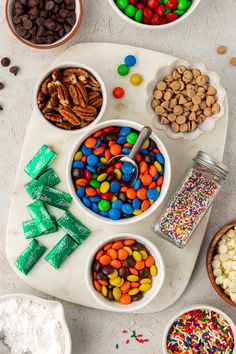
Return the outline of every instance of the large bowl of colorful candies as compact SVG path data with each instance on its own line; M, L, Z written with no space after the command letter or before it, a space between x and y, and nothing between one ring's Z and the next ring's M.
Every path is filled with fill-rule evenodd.
M157 296L163 285L165 277L165 269L163 259L159 251L155 245L144 237L131 233L121 233L107 237L98 243L89 256L86 268L85 279L89 291L98 303L108 310L122 312L131 312L140 310L147 306Z
M194 354L209 353L219 353L236 354L236 348L235 344L236 336L236 328L234 322L222 311L214 307L207 305L195 305L183 310L169 322L165 330L163 338L163 354L180 354L189 353Z
M108 163L113 156L122 154L127 155L135 143L142 128L142 125L134 121L122 120L111 120L99 124L88 129L78 140L72 150L69 157L67 172L67 179L70 192L78 206L90 216L104 222L121 225L128 224L139 221L153 213L160 205L165 197L169 189L171 174L171 167L168 153L162 141L153 133L143 146L135 158L138 168L138 178L134 184L130 185L132 174L129 164L118 161L113 164Z
M181 22L194 12L194 11L199 4L201 0L109 0L109 2L117 14L127 22L140 28L155 29L161 29L170 27L176 24Z

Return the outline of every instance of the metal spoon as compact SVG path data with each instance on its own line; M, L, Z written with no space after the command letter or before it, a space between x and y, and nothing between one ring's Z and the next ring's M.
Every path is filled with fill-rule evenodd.
M108 162L106 166L108 167L116 162L120 161L120 162L124 163L126 162L130 163L133 167L132 176L131 180L129 182L129 186L132 187L137 179L138 175L138 167L135 160L135 157L143 145L150 136L152 134L152 130L150 127L146 126L141 130L138 138L131 150L129 154L130 155L118 155L111 158Z

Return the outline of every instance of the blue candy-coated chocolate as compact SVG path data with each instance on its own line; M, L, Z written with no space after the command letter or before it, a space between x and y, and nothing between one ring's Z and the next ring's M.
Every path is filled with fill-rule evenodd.
M89 198L91 202L95 202L95 203L99 202L101 198L98 196L91 196L93 197L89 197Z
M100 215L104 217L108 217L109 215L109 213L107 212L100 211Z
M137 196L133 201L132 203L135 210L139 210L141 206L142 202Z
M149 151L146 149L140 149L140 153L141 153L145 155L149 154Z
M149 189L147 191L147 195L148 199L153 200L154 200L158 199L159 195L159 192L154 188Z
M127 127L123 127L122 129L121 127L120 134L121 136L125 136L129 134L131 132L131 128Z
M93 149L94 149L98 148L101 144L101 139L99 138L95 139L97 140L96 144Z
M88 156L93 153L91 152L94 151L90 148L87 148L84 144L81 148L81 153L82 151L83 155Z
M131 149L129 148L123 148L122 151L122 153L128 155L130 153Z
M82 186L78 188L76 192L77 195L80 199L84 197L85 195L85 187L82 187Z
M121 209L123 204L123 202L122 201L118 199L119 200L114 201L112 204L112 208L117 209Z
M160 153L158 154L156 154L156 158L159 163L163 165L165 162L165 160L162 154Z
M134 209L132 205L127 203L125 203L124 205L123 203L122 210L125 214L130 215L132 214Z
M122 180L125 182L129 182L131 179L132 175L131 174L127 174L123 173L122 176Z
M88 165L87 164L86 169L92 173L96 173L96 168L92 166Z
M109 213L109 218L113 220L117 220L121 218L121 214L119 209L117 209L113 208L109 210L108 215Z
M158 179L159 175L159 174L158 172L154 178L153 176L153 181L156 181Z
M77 160L73 162L72 167L75 168L83 169L84 167L84 163L82 161L78 160Z
M88 199L90 198L84 197L82 199L83 204L87 207L89 208L91 205L91 201Z
M134 166L130 163L128 162L124 162L121 168L121 169L124 174L132 174L133 170L134 170Z
M136 64L136 60L135 56L131 55L127 55L129 56L126 56L124 61L127 66L130 67L134 66Z
M126 138L124 136L120 136L117 140L117 143L121 145L125 144L126 142Z
M99 161L98 157L96 155L92 154L88 156L87 159L87 164L89 164L91 166L96 166Z
M136 190L140 189L141 185L141 180L139 179L138 178L134 184L133 188Z
M112 182L110 184L110 192L114 193L118 193L119 192L121 187L120 182L116 181Z
M94 212L99 213L99 210L97 205L95 202L91 204L91 208Z

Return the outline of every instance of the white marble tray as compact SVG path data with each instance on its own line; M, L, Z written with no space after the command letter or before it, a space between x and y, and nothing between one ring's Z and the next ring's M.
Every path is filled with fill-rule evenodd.
M30 241L25 240L21 225L22 221L30 219L26 207L31 201L23 185L28 182L29 178L23 171L25 166L42 144L47 144L54 148L59 157L53 162L53 166L63 181L57 187L68 192L65 175L65 170L68 154L77 139L77 134L69 135L51 128L34 110L27 132L18 169L10 208L6 240L6 252L8 260L21 279L31 286L58 298L82 305L97 308L101 308L88 292L85 282L84 273L87 256L98 240L106 240L106 236L117 232L128 231L144 235L158 246L163 256L166 266L166 279L163 289L152 303L142 311L146 313L161 311L174 303L181 296L189 281L202 243L209 216L209 212L192 239L183 250L179 250L175 246L160 238L152 230L152 225L159 215L161 210L143 221L127 226L111 226L98 222L92 224L88 216L79 211L74 202L70 210L86 224L91 228L92 234L86 241L66 262L60 269L56 270L42 258L27 277L15 268L14 262ZM58 64L64 61L78 61L94 68L102 77L105 82L108 93L108 105L104 119L118 118L135 120L143 124L151 124L152 117L147 112L145 106L147 99L147 87L149 83L163 65L170 65L176 58L168 55L141 48L115 44L97 43L83 43L70 48L60 55L56 60ZM168 198L177 186L196 153L200 149L205 151L220 159L223 155L228 121L228 109L227 100L224 101L225 115L217 124L214 131L208 135L201 136L197 141L172 140L161 132L157 132L165 144L169 152L172 163L172 179ZM144 78L142 85L134 88L129 82L128 77L119 77L116 73L116 68L127 54L133 54L137 56L138 62L131 72L140 72ZM64 234L62 230L56 234L49 235L39 238L50 250L60 239ZM123 86L127 92L124 99L120 101L116 100L112 97L112 89L118 85ZM53 215L58 216L63 215L59 209L49 208Z

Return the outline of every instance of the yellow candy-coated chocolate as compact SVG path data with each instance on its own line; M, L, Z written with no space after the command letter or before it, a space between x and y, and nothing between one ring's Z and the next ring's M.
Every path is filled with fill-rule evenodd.
M117 277L118 276L118 272L115 268L113 272L114 273L109 274L108 277L109 279L113 279Z
M157 161L155 161L154 164L154 165L157 169L159 173L160 172L162 171L162 167L160 163Z
M127 293L131 296L135 295L139 292L139 288L133 288Z
M141 261L142 260L142 256L138 251L134 251L133 254L133 258L137 261Z
M104 286L102 286L102 290L101 291L103 296L106 297L108 293L108 291L106 287Z
M142 149L147 149L149 145L149 140L145 140L147 141L143 144Z
M118 276L116 278L110 279L110 284L116 287L118 287L122 285L122 280L124 283L124 279L123 279Z
M122 175L121 170L117 169L114 169L114 172L117 178L120 179L121 179Z
M136 73L135 73L131 75L130 80L130 81L132 85L137 86L141 84L143 80L142 76L140 74Z
M114 195L113 195L111 199L111 202L113 202L119 199Z
M135 216L142 214L142 210L138 209L140 210L135 210L133 211L133 215L137 215Z
M100 160L101 163L106 164L107 164L108 160L104 157L101 157Z
M146 251L142 250L139 251L139 252L141 255L143 260L145 260L146 259L148 255L147 255Z
M101 182L105 181L107 177L107 173L103 173L101 174L97 177L97 181Z
M129 256L133 255L131 254L133 253L131 248L127 246L122 247L128 252Z
M83 155L81 151L79 151L75 154L74 159L75 160L81 160L81 159Z
M101 193L107 193L109 191L110 187L110 183L106 181L107 182L102 182L101 187L100 185L100 189Z
M158 271L157 272L157 267L154 265L153 264L150 268L150 273L152 276L156 276Z
M139 280L139 277L135 275L129 275L127 278L128 281L135 282Z
M161 187L159 186L155 189L159 192L161 191Z
M119 300L122 294L120 289L117 287L116 286L113 290L113 296L116 301L120 301Z
M143 292L150 290L151 286L151 284L142 284L141 286L140 284L139 290Z
M154 202L154 200L149 200L151 206Z
M141 278L140 284L151 284L152 281L150 280L152 279L146 278L142 279Z

